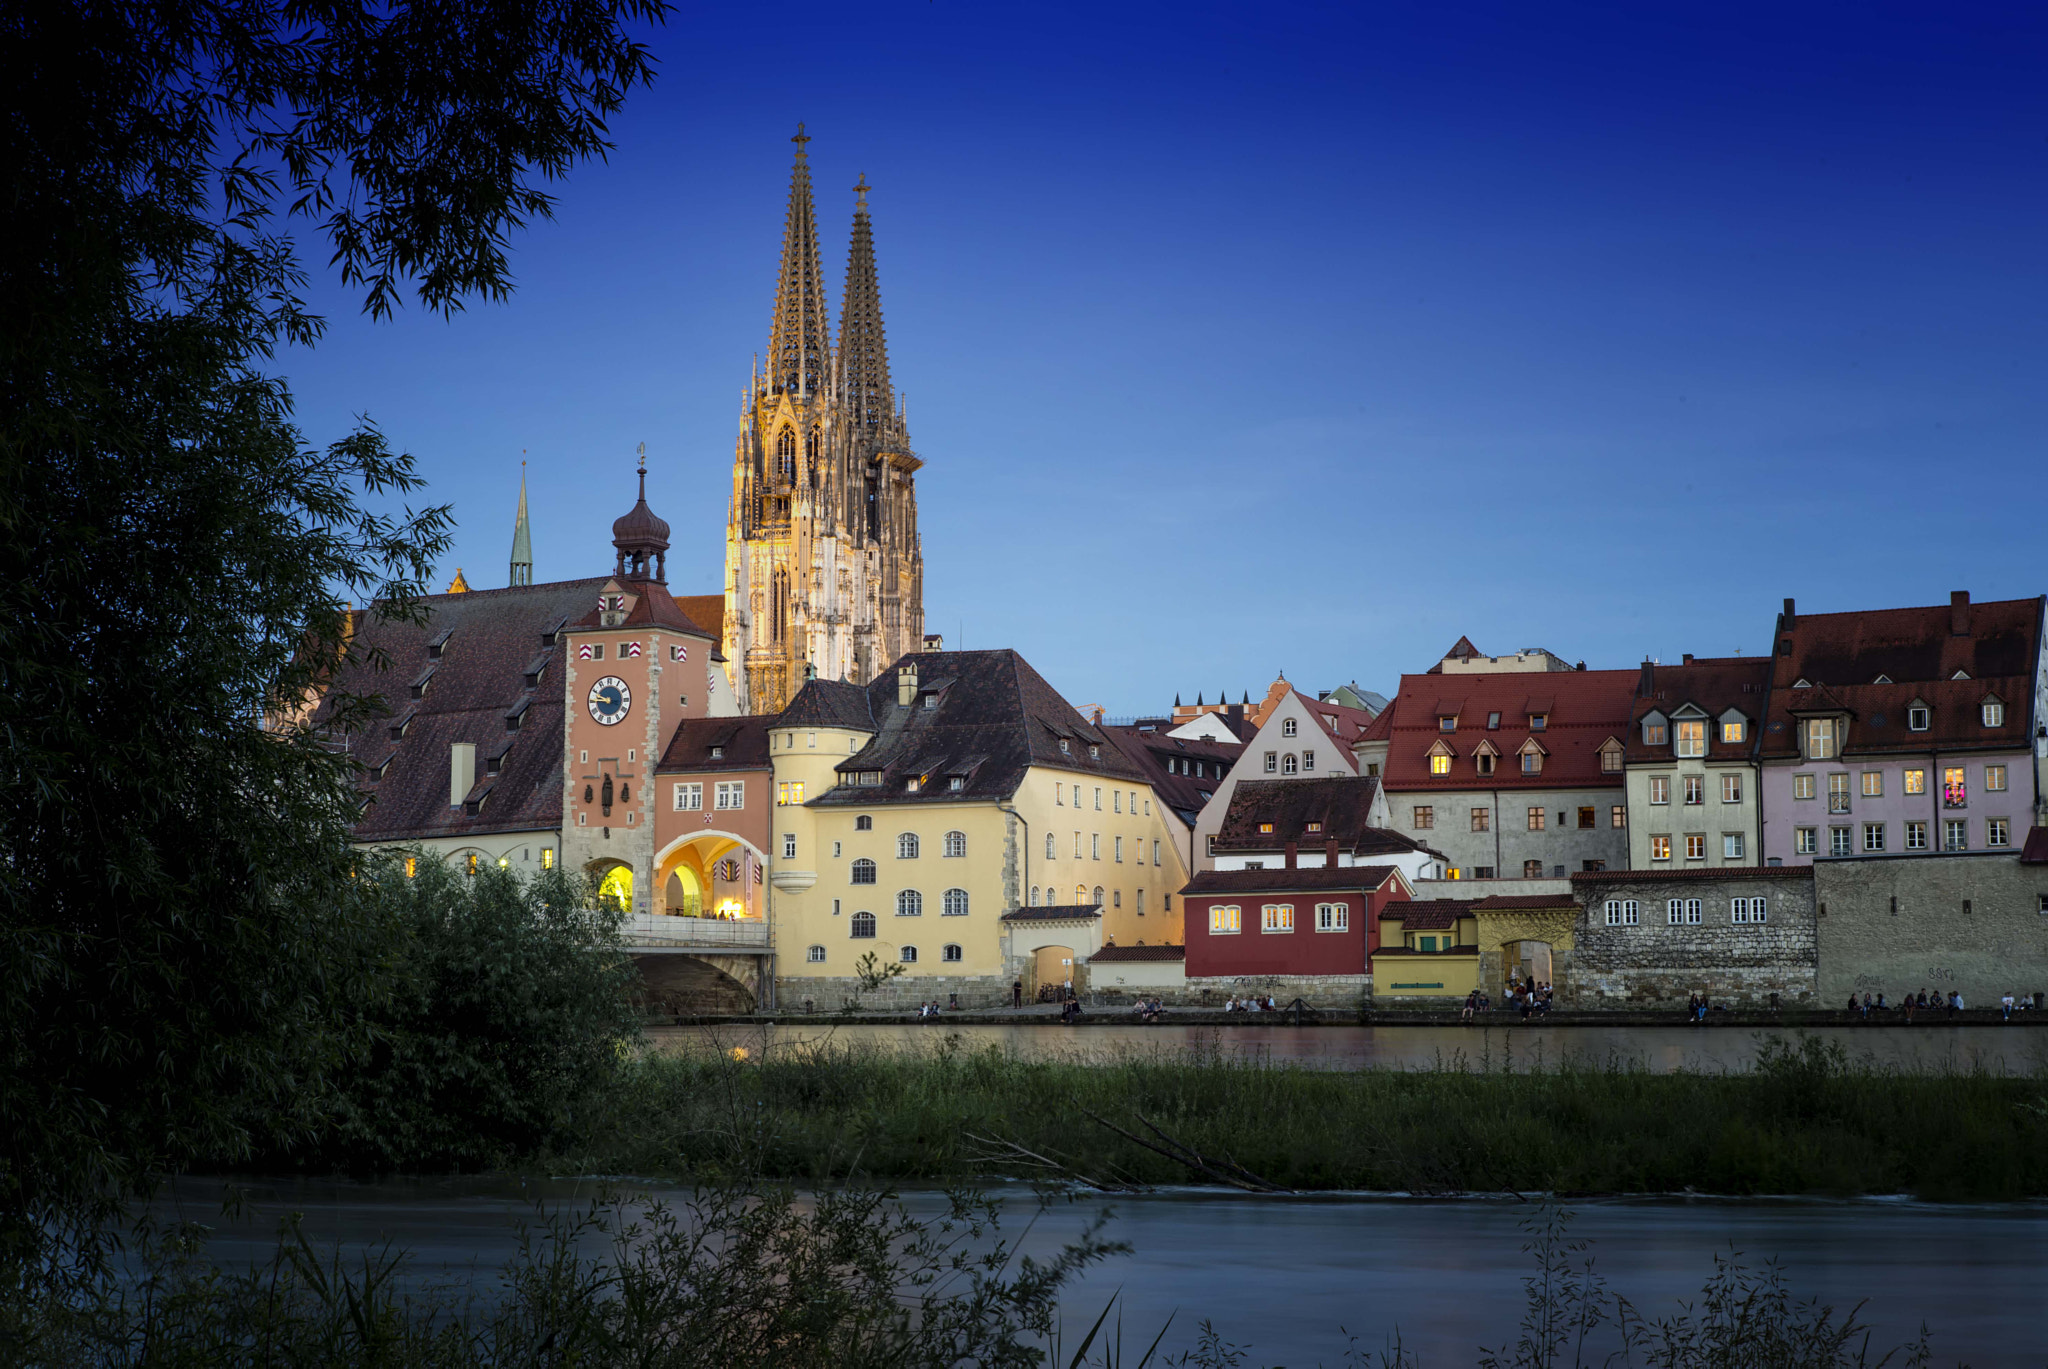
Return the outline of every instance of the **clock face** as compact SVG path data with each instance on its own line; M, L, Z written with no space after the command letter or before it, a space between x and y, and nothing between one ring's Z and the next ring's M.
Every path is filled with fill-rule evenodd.
M606 676L595 682L588 695L588 705L591 715L599 724L608 726L624 721L630 709L632 695L626 681L614 676Z

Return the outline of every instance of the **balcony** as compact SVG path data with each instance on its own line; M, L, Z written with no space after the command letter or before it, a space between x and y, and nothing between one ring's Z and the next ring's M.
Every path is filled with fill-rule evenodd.
M623 929L623 938L628 948L742 953L767 951L771 945L769 925L765 918L727 919L665 915L641 915L628 918Z

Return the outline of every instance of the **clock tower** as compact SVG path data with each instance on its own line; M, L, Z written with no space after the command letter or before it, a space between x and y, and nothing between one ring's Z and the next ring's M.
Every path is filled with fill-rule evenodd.
M638 502L614 527L615 566L582 616L564 625L566 708L562 844L564 869L589 873L638 916L651 913L656 855L653 772L664 745L682 719L708 715L706 667L717 643L683 613L664 582L669 526L646 503L643 445Z

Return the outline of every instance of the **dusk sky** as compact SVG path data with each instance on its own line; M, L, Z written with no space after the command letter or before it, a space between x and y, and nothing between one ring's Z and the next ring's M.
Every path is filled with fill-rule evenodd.
M1015 646L1072 701L1126 714L1264 688L1278 670L1309 691L1352 680L1387 693L1464 634L1489 653L1538 644L1595 667L1765 648L1782 597L1816 611L2041 593L2048 387L2048 9L1951 6L1004 6L884 3L705 7L649 35L662 71L615 125L616 152L559 184L559 219L519 236L511 302L372 325L329 280L315 297L334 325L318 350L284 356L309 442L329 442L365 413L408 452L461 525L440 577L504 585L522 450L526 451L538 580L607 572L611 521L632 504L634 446L647 443L650 503L672 524L671 589L719 592L735 433L751 356L765 348L796 122L807 123L835 319L857 175L868 176L893 374L918 452L927 625L957 647Z

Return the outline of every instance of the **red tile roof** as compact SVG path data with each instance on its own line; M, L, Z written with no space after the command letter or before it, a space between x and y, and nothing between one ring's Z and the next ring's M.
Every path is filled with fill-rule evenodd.
M1476 905L1478 911L1494 912L1499 911L1540 910L1559 908L1576 908L1577 904L1570 892L1546 895L1493 895L1480 899Z
M1844 714L1848 722L1839 742L1840 755L1848 757L1902 753L2027 750L2032 697L2031 678L2025 675L1978 679L1866 685L1814 684L1807 688L1773 689L1769 722L1765 723L1760 754L1766 759L1789 760L1800 755L1798 728L1802 718L1819 714ZM1993 696L2005 706L2002 726L1984 727L1981 705ZM1916 732L1909 727L1909 708L1916 703L1928 706L1930 727Z
M1634 870L1614 870L1575 873L1570 876L1574 886L1647 882L1712 883L1717 881L1756 879L1812 879L1812 866L1742 866L1706 869Z
M1382 717L1390 717L1390 746L1384 779L1388 791L1465 790L1483 788L1519 791L1623 786L1623 774L1601 770L1600 747L1610 738L1625 741L1639 672L1607 670L1459 675L1403 675L1397 699ZM1519 757L1524 743L1533 737L1545 754L1539 774L1524 775ZM1454 751L1449 775L1431 775L1428 755L1440 740ZM1500 755L1492 774L1480 774L1474 754L1482 742L1489 742ZM1528 722L1534 712L1547 715L1547 727L1533 732ZM1457 716L1457 730L1443 733L1438 720L1445 715ZM1500 714L1499 728L1487 728L1492 713Z
M1667 741L1659 747L1644 743L1642 722L1650 713L1661 713L1668 721L1689 703L1707 714L1708 760L1747 760L1755 754L1768 706L1772 662L1768 657L1702 659L1676 665L1643 663L1627 743L1626 760L1632 764L1653 764L1675 759L1676 725L1666 732ZM1730 710L1741 712L1747 723L1742 743L1724 743L1719 720Z
M2030 827L2021 852L2020 861L2024 864L2048 864L2048 827Z
M633 601L621 627L657 626L705 637L716 644L714 635L691 620L679 606L676 598L661 583L636 581L615 577L619 586ZM569 625L571 630L599 629L601 608L597 595L592 595L587 610Z
M1197 873L1180 892L1187 895L1343 890L1374 891L1385 885L1390 878L1398 878L1398 871L1393 866L1369 866L1232 870L1211 870Z
M725 601L723 594L674 596L678 606L688 619L702 629L715 642L722 642Z
M1148 946L1144 945L1126 946L1107 945L1088 957L1089 963L1120 962L1184 962L1186 951L1184 946L1164 945Z
M1450 930L1458 920L1473 916L1475 900L1431 899L1427 900L1394 900L1383 906L1380 915L1382 921L1399 920L1405 931Z

